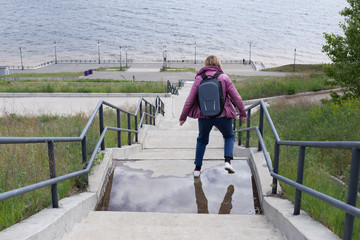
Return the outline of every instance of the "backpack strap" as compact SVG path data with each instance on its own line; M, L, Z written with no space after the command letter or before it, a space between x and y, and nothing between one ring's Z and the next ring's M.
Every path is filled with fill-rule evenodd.
M209 77L204 73L203 73L200 75L204 81L206 79Z
M223 73L220 72L216 72L213 76L213 78L216 78Z
M200 76L201 76L203 80L208 79L216 78L223 73L219 72L216 72L213 76L207 75L204 73L201 74ZM212 78L209 78L210 77Z

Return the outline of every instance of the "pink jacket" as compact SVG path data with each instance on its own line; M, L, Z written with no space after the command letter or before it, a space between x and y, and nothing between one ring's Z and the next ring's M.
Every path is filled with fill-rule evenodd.
M194 118L207 118L201 114L200 108L197 103L198 93L198 88L202 80L201 74L205 73L208 75L214 75L218 71L222 73L224 72L216 66L209 65L204 67L200 69L195 78L195 81L193 85L185 103L179 120L182 121L186 121L187 117ZM233 101L238 109L241 117L247 117L244 105L241 97L237 91L233 83L229 77L225 74L221 74L218 78L222 85L223 93L225 100L226 98L223 112L219 117L223 117L236 119L237 117L235 109L229 98L230 97Z

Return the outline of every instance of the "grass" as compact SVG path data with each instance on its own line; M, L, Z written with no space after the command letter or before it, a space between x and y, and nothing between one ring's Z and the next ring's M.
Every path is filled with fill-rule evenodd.
M8 75L5 76L7 77L2 76L2 78L77 78L84 75L84 73L82 72L62 72L60 73L16 73Z
M234 81L234 84L240 94L244 100L254 99L261 98L284 95L292 95L297 93L313 91L319 91L334 88L329 86L325 85L325 77L323 74L315 73L310 74L292 75L293 76L275 77L268 76L260 77L247 77L242 81Z
M323 73L323 65L321 64L295 64L295 72L300 73ZM290 65L285 65L283 66L265 69L261 70L261 71L280 72L294 72L294 65L292 64L288 64Z
M45 180L49 178L49 168L46 142L36 144L14 144L0 145L0 192L4 192ZM81 133L88 120L88 116L81 114L66 117L45 115L39 116L20 116L12 114L0 118L0 136L31 137L29 136L78 137ZM34 214L42 209L51 205L51 191L49 186L41 189L34 191L0 202L0 231ZM63 143L55 142L56 175L59 176L83 169L81 147L81 142ZM58 183L58 194L60 199L85 189L84 177L78 177ZM99 127L98 117L91 125L87 135L87 150L89 159L98 140L99 136ZM104 115L104 122L105 126L112 126L116 127L116 112L105 108ZM113 147L117 147L117 133L113 131L108 131L105 138L106 148ZM126 114L121 114L121 127L127 128L128 124ZM122 145L128 144L128 133L121 132ZM135 123L132 117L130 124L132 129L135 129ZM96 163L101 162L101 155L97 158ZM130 139L134 138L133 132Z
M283 140L324 141L359 141L360 137L360 132L353 129L358 129L358 123L360 120L360 103L359 99L353 99L342 103L342 105L332 103L328 103L317 106L313 106L302 103L295 105L289 105L285 102L281 102L268 108L273 121L280 137ZM329 176L333 176L344 181L347 185L349 177L349 170L351 158L351 150L328 149L316 148L306 148L306 153L304 183L305 185L342 201L346 202L347 192L347 187L340 184ZM309 213L315 219L321 222L341 238L343 234L344 217L346 215L341 211L321 201L306 194L303 194L302 201L302 209ZM292 180L296 181L296 174L298 154L298 147L280 146L280 165L279 170L280 174ZM267 123L264 125L264 140L268 151L272 157L275 140ZM294 201L295 192L294 188L290 187L285 184L281 184L282 188L289 200ZM360 239L360 219L355 220L353 239ZM257 138L252 131L251 146L257 146ZM254 126L258 120L254 117ZM358 208L360 204L358 200Z
M197 70L193 68L189 68L173 67L163 67L159 70L162 72L166 71L177 72L192 72L196 73L197 71Z
M32 74L14 74L6 77L15 80L8 80L0 79L0 92L104 92L108 93L115 92L131 93L136 92L150 92L159 93L166 92L166 86L165 82L120 81L109 79L78 79L83 73ZM0 145L0 192L4 192L48 179L49 169L46 142L37 144L18 144ZM79 136L89 118L81 114L74 116L65 117L44 115L40 116L20 116L11 114L0 118L0 136L14 136L18 137L33 136L39 137L44 136L58 136L75 137ZM0 231L30 216L51 204L50 186L10 199L0 202ZM58 176L83 169L81 149L81 143L55 143L56 172ZM83 176L58 183L58 189L59 199L66 197L77 191L82 191L85 186ZM92 153L99 136L98 118L92 123L87 136L87 142L88 156ZM105 138L106 147L117 147L117 133L113 131L108 131ZM116 126L116 113L112 111L105 111L104 126ZM126 114L121 114L121 126L127 128L128 124ZM121 137L123 145L128 143L128 133L122 132ZM130 122L131 129L135 129L135 123L133 118ZM129 137L133 139L134 133ZM54 80L49 78L59 78Z
M161 81L122 81L107 79L70 79L57 81L46 79L28 79L24 80L14 81L4 80L0 80L0 92L21 93L19 92L42 93L64 92L67 93L135 93L139 92L156 93L162 93L166 92L166 83Z
M129 69L131 67L127 66L122 66L120 70L120 66L118 67L101 67L96 69L92 69L95 71L125 71Z

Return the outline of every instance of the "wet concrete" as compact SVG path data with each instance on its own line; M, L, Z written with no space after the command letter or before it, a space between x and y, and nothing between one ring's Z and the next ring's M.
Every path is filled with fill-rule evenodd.
M222 214L254 214L258 213L258 207L254 206L254 196L251 170L246 160L233 160L232 164L236 170L236 174L228 174L223 167L223 161L204 161L204 165L211 165L202 171L200 178L194 178L192 174L193 165L191 160L184 161L184 166L188 166L189 170L189 174L180 177L175 174L176 168L172 169L175 176L173 176L171 171L164 175L159 176L147 168L143 169L130 166L138 166L142 163L149 165L148 161L118 161L114 167L113 171L109 178L109 182L103 199L96 210L111 211L146 212L177 213L199 213ZM172 165L171 161L166 161L157 160L157 164L160 161L164 164L164 168L171 169Z

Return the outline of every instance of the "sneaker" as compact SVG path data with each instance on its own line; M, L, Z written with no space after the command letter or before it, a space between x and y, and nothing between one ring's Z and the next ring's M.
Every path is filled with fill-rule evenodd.
M229 162L225 162L225 168L224 166L225 170L227 170L229 174L235 173L235 170Z
M196 178L200 177L201 171L199 170L194 170L193 174L194 176L194 178Z

